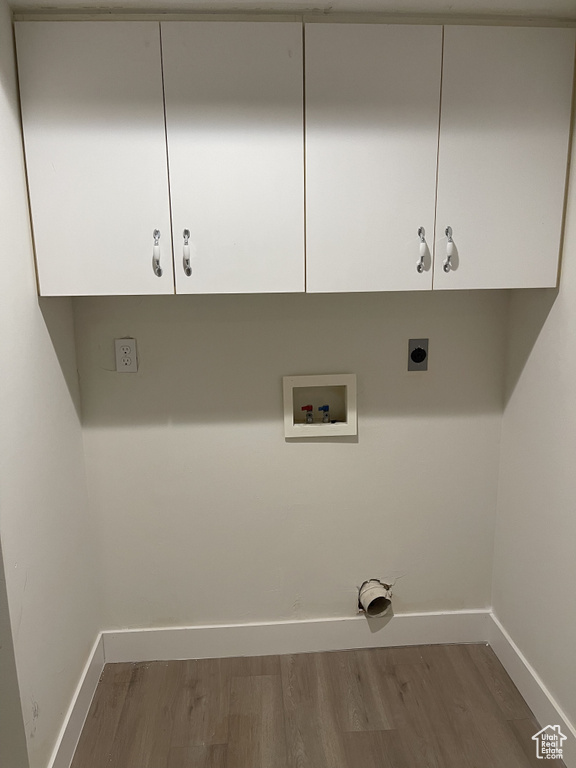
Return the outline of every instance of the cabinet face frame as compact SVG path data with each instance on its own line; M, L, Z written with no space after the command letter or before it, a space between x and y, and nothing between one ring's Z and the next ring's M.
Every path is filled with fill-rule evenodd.
M159 29L158 22L18 22L16 32L23 125L40 294L45 296L64 295L103 295L166 294L174 292L171 235L165 139ZM159 230L160 278L154 273L154 230Z
M302 24L290 22L190 22L161 23L168 151L170 170L176 288L178 293L218 293L305 292L304 262L304 164ZM184 271L184 259L190 257L190 275ZM190 232L186 253L184 249L184 230Z
M553 287L557 284L569 146L576 30L563 28L448 26L444 30L444 56L439 150L434 289ZM446 227L452 227L453 252L450 271L444 269L447 253Z

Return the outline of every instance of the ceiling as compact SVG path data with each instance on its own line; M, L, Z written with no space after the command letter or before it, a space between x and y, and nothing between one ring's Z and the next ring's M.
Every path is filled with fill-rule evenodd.
M576 0L12 0L13 10L44 11L58 10L75 11L116 11L197 12L289 12L359 13L406 14L456 16L505 16L576 20Z

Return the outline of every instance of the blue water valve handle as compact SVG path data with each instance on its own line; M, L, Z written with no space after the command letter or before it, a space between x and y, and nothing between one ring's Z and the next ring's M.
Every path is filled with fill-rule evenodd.
M323 423L329 423L330 421L329 410L329 406L328 405L324 405L318 408L318 410L322 412L323 412L323 420L322 418Z

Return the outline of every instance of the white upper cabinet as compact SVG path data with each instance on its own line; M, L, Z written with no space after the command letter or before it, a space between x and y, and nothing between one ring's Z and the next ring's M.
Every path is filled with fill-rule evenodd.
M302 24L295 23L207 22L162 22L162 40L167 131L174 238L176 289L178 293L304 292L304 198ZM186 229L190 234L186 247L183 234ZM190 268L186 274L188 254Z
M40 294L46 296L193 293L324 292L538 287L556 286L565 194L576 30L556 28L310 23L305 28L305 74L301 23L212 21L148 22L18 22L16 32L24 136Z
M556 286L563 212L570 121L575 32L569 29L446 26L445 33L438 178L437 233L434 275L434 289L544 287ZM447 244L446 227L452 227L453 251L450 271L445 271Z
M159 24L150 22L24 22L16 24L18 61L25 144L40 293L46 295L150 294L170 293L174 291L161 72ZM155 250L153 233L157 229L161 233ZM155 267L155 255L159 258L162 275Z
M442 49L442 27L424 26L349 24L310 24L306 26L306 130L307 290L311 292L422 290L432 288L431 252L434 240L434 221ZM421 226L424 230L425 246L417 233ZM423 268L417 271L422 246Z

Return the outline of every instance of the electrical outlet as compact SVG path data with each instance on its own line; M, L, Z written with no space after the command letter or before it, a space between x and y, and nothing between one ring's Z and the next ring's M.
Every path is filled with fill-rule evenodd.
M426 371L428 368L428 339L409 339L408 371Z
M133 338L123 338L119 339L115 339L115 348L116 372L138 372L138 363L136 345L136 340Z

